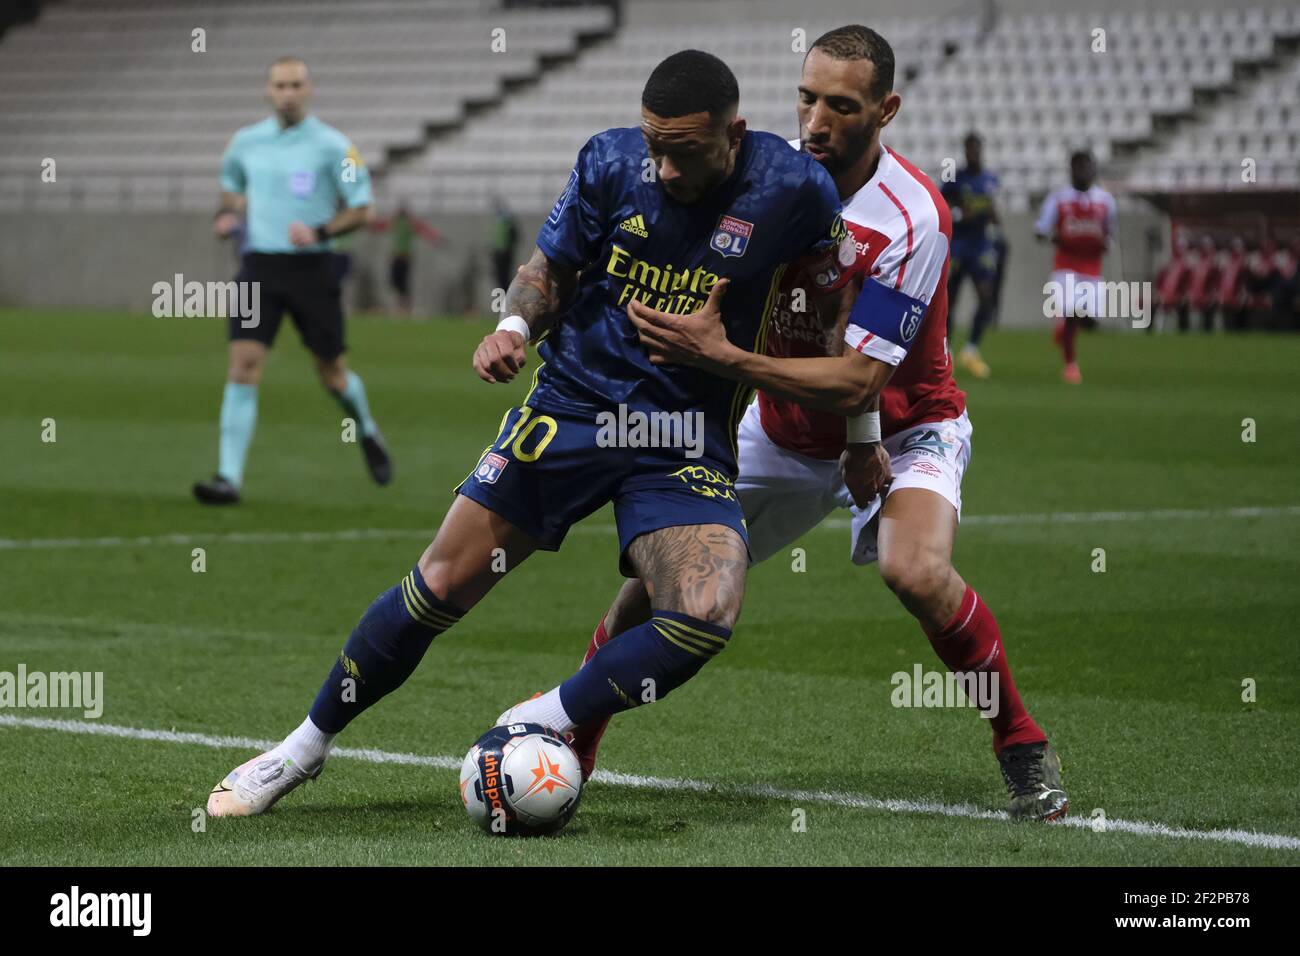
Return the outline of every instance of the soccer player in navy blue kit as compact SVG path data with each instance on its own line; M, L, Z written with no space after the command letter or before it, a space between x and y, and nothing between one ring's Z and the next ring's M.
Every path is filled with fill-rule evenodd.
M527 341L538 341L541 361L523 405L506 411L496 438L461 486L434 540L410 573L371 605L348 640L303 724L274 749L237 767L213 789L207 809L216 816L258 814L321 769L337 734L365 708L396 688L412 673L435 636L453 625L503 577L536 550L557 550L571 526L609 502L614 504L621 569L644 580L651 600L650 620L628 630L561 685L509 711L509 721L534 721L563 734L586 720L663 698L726 646L740 611L748 561L746 532L736 489L736 427L752 392L746 387L693 368L652 364L626 313L630 300L681 314L719 303L728 337L747 351L761 345L763 322L787 266L809 275L810 294L839 295L856 252L842 222L837 187L819 163L772 134L749 131L738 112L738 89L730 69L712 54L689 50L670 56L653 71L643 91L641 127L608 130L589 139L537 239L536 250L506 292L506 319L475 351L474 368L486 382L510 381L525 365ZM639 414L698 424L699 445L656 447L624 435L611 444L601 422ZM866 404L874 386L866 380L846 386Z
M273 345L284 313L289 312L305 346L313 353L319 379L356 425L364 459L373 479L382 486L391 480L393 463L371 413L363 381L346 363L341 278L330 250L331 240L366 224L373 201L369 174L354 147L343 134L308 113L311 86L306 64L296 57L282 57L269 67L266 92L275 114L236 133L223 156L221 168L222 203L214 220L214 232L224 239L239 227L242 212L247 218L242 264L238 277L241 298L253 299L254 311L237 308L229 318L229 362L221 409L218 469L214 477L194 483L193 493L202 504L227 505L239 502L246 461L256 424L258 389L269 348Z
M982 139L972 131L964 140L966 166L956 172L954 181L943 185L941 192L950 205L952 218L952 243L948 287L949 303L949 339L951 344L954 307L963 280L969 277L975 288L977 303L968 340L957 356L962 366L977 378L987 378L991 370L979 351L982 338L996 314L1000 257L1006 250L999 248L996 232L998 219L995 201L998 178L982 164Z

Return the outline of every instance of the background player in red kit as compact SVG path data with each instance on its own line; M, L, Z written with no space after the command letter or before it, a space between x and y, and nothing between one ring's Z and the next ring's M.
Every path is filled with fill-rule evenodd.
M1102 281L1102 259L1116 233L1117 210L1115 196L1095 185L1096 163L1090 152L1077 150L1070 158L1071 185L1056 189L1046 197L1035 225L1035 231L1041 240L1049 241L1056 247L1050 279L1063 290L1064 315L1057 318L1053 339L1062 350L1064 363L1063 379L1072 384L1081 383L1081 374L1076 361L1076 339L1080 324L1100 318L1096 311L1106 302Z
M894 58L887 41L863 26L846 26L818 38L806 58L799 88L800 145L832 174L844 205L843 218L858 247L854 269L864 284L851 312L829 317L798 308L807 275L790 275L768 317L764 354L736 355L715 315L717 296L692 316L671 316L635 305L628 312L655 361L689 362L761 390L739 428L739 493L746 517L752 560L761 561L792 543L838 507L853 507L853 561L863 564L879 559L882 578L919 622L940 659L954 672L992 671L998 675L997 714L989 719L1015 819L1055 819L1068 809L1057 756L1024 707L1012 679L997 621L950 563L960 508L960 481L970 456L970 426L963 393L953 383L947 344L947 267L951 229L948 206L930 180L905 159L879 144L880 129L891 121L901 102L893 87ZM588 645L587 661L608 641L647 617L649 605L643 584L628 580ZM573 743L589 775L606 720L579 726ZM872 392L854 395L852 383L872 382Z

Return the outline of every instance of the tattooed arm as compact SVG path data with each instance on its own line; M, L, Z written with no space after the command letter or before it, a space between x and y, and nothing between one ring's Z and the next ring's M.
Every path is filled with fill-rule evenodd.
M575 284L577 271L562 263L549 259L536 247L530 260L519 268L506 293L505 302L505 316L519 316L529 328L529 340L534 340L550 327ZM473 366L479 377L490 383L510 382L526 363L526 339L516 331L499 329L485 337L474 353Z

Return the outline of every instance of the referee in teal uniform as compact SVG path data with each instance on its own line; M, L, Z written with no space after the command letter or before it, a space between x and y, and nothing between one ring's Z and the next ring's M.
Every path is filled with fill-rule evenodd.
M369 174L355 149L343 134L306 112L311 90L306 64L298 58L284 57L271 64L266 91L275 115L236 132L223 156L220 179L223 197L213 227L224 239L246 219L247 243L238 278L242 303L251 282L259 285L254 311L233 308L229 320L229 365L220 414L219 464L216 475L193 486L196 499L207 504L232 504L239 501L247 454L256 425L257 392L268 353L286 311L313 357L322 383L356 423L363 456L373 479L382 486L392 480L392 460L370 412L362 379L347 367L340 284L331 263L330 241L367 223L373 200Z

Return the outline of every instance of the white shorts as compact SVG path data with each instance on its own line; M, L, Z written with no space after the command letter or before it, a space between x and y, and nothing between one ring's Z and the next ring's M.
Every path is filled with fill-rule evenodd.
M1053 270L1050 276L1051 282L1057 284L1061 290L1063 315L1067 317L1092 318L1103 318L1107 307L1106 292L1102 276L1085 275L1067 270Z
M841 477L838 462L811 458L775 445L761 426L758 402L750 404L739 427L739 476L735 484L746 519L750 551L755 564L783 550L840 507L851 509L851 559L857 564L868 564L876 560L876 519L883 500L878 496L867 508L857 508ZM950 502L961 519L961 481L970 459L972 426L965 411L958 418L915 426L884 439L883 443L890 456L893 481L887 494L905 488L923 488L937 493Z

